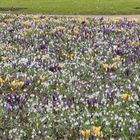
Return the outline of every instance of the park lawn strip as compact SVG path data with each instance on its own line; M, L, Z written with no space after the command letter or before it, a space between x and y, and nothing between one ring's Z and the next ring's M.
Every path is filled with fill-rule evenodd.
M131 14L140 14L140 10L139 5L140 7L140 1L138 0L132 0L134 1L128 0L85 0L52 0L54 1L48 0L24 0L25 1L19 0L2 0L4 1L0 1L0 8L12 8L10 7L17 8L28 8L26 9L16 10L16 9L12 11L8 11L0 10L0 12L5 13L13 13L20 14L18 13L33 14L46 14L73 15L73 14L78 15L78 14L83 15L109 15L126 14L124 15Z

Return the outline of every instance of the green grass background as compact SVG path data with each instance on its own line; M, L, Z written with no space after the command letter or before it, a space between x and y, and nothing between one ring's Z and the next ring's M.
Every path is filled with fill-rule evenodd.
M34 14L38 13L49 14L81 14L86 15L99 14L97 15L104 14L104 15L111 14L140 14L140 8L136 9L134 8L136 7L140 7L140 0L13 0L13 2L12 4L12 0L0 0L0 7L8 7L8 8L12 7L12 6L16 8L16 7L29 8L25 10L13 11L15 12L8 11L11 13L25 13Z

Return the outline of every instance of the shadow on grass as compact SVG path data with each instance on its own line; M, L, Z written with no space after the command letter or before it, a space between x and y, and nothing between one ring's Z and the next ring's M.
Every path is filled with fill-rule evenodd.
M23 8L17 7L13 8L15 7L0 7L0 11L16 11L25 10L29 8Z
M140 9L140 7L136 7L133 9Z

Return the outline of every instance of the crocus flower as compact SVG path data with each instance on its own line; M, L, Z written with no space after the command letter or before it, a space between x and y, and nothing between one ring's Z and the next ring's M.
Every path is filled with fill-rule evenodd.
M86 138L89 138L90 136L90 130L82 130L81 133L82 136Z
M130 134L134 135L133 134L135 133L136 129L135 127L130 127L129 130Z
M7 103L6 106L6 110L7 112L11 112L13 109L12 105L9 103Z
M121 94L120 96L123 100L128 101L129 97L128 93L123 93L125 94Z
M4 79L0 77L0 84L4 83L6 81Z
M23 87L24 83L23 81L14 81L16 80L13 81L9 84L12 89L15 89Z
M98 127L94 126L92 129L95 136L98 137L103 137L103 132L101 131L101 127L100 126Z
M131 70L128 68L126 68L124 72L126 76L129 76L131 74Z

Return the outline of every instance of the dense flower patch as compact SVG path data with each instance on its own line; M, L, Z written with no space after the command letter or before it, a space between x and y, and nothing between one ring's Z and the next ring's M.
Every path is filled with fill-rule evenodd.
M0 15L0 139L25 140L37 139L58 140L80 140L88 139L92 140L97 139L138 139L140 135L140 22L135 20L121 19L112 19L108 20L102 18L98 19L68 18L63 18L40 16L8 15Z

